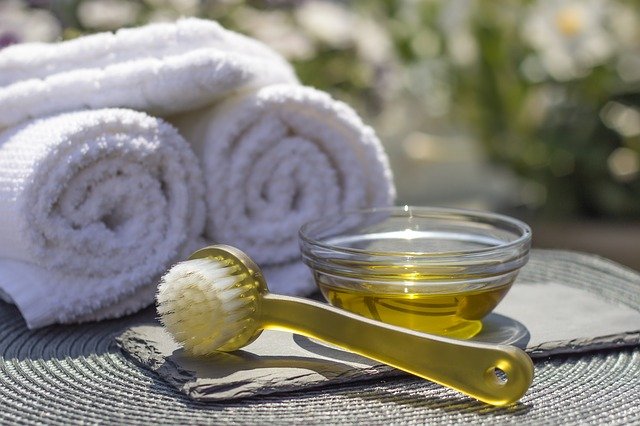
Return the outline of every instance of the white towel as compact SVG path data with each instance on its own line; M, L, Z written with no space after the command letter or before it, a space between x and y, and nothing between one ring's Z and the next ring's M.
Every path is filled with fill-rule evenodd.
M140 112L118 109L66 113L32 121L5 131L0 136L0 288L17 305L30 327L37 327L56 322L69 322L117 316L132 312L151 303L157 277L172 262L191 249L204 227L204 210L202 177L197 160L188 145L175 129L163 121Z
M198 151L207 169L208 235L210 242L228 242L247 250L266 270L271 288L282 293L304 294L314 289L306 277L306 268L297 261L297 228L309 219L343 210L390 204L395 194L386 156L372 129L364 125L352 109L323 93L300 86L289 64L265 45L222 28L214 22L195 19L185 19L171 24L160 24L85 37L60 43L18 45L0 51L0 130L32 118L76 110L122 107L134 109L188 124L182 128ZM77 313L64 320L84 318ZM85 315L90 319L92 310L87 307Z
M0 51L0 128L14 125L28 119L69 111L115 107L131 108L162 116L187 111L211 104L236 90L256 88L276 82L297 83L291 67L282 57L260 42L224 29L215 22L191 18L172 23L155 24L133 29L124 29L114 33L103 33L54 44L31 43L12 46Z
M203 201L195 194L202 191L202 183L189 177L189 188L170 196L171 209L152 206L145 196L123 200L132 217L140 216L140 226L157 225L160 219L173 224L182 223L179 235L174 228L148 229L144 239L135 233L95 254L102 244L100 238L89 238L92 250L83 250L75 239L94 235L96 214L123 194L104 194L99 190L75 213L73 201L56 201L57 192L42 181L42 189L27 185L34 173L60 163L58 180L71 182L100 181L91 171L75 173L63 165L84 155L85 133L97 131L101 117L69 114L18 127L24 121L76 111L118 107L130 108L156 115L168 115L212 104L237 90L248 90L276 82L298 83L292 68L282 57L260 42L224 29L214 22L196 19L184 19L175 23L159 24L84 37L59 43L15 45L0 51L0 132L4 131L0 182L7 198L0 199L10 214L0 219L0 297L17 304L31 328L55 322L72 322L111 317L134 311L152 302L155 285L153 275L162 272L172 258L183 257L196 248L195 237L204 227ZM121 139L135 141L143 125L155 139L181 139L149 116L144 123L120 111L112 129L105 129L105 136L116 131ZM176 172L176 182L198 169L187 147L170 162L164 157L181 142L168 142L168 147L138 145L144 150L154 150L169 164L184 163L180 167L191 171ZM90 214L77 231L65 232L66 216ZM43 193L37 216L29 215L26 200L29 193ZM19 175L11 174L12 162L23 159L28 170ZM101 160L106 170L126 158L129 149L119 150L122 159ZM24 239L25 235L52 237L51 230L55 239ZM56 144L78 146L68 151L55 148ZM155 173L160 182L171 182L173 178ZM85 269L85 262L95 262L96 268ZM44 134L51 135L50 145L45 144ZM36 254L45 249L50 256L44 257ZM185 216L179 205L192 211ZM95 148L90 148L85 155L92 156ZM17 221L22 223L20 230L14 229ZM72 184L71 193L80 191Z
M206 236L216 242L231 244L247 252L259 265L273 270L267 273L275 278L268 283L271 289L279 293L302 294L312 292L313 286L309 281L301 279L303 268L299 266L298 229L305 222L323 216L329 216L342 211L389 205L394 201L395 193L387 157L373 130L364 124L355 112L344 103L334 100L326 93L303 86L274 85L227 99L215 108L172 118L174 122L202 160L206 188L207 216Z

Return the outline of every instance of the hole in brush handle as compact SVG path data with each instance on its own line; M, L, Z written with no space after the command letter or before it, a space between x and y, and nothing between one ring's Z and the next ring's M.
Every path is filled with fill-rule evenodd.
M494 369L494 374L499 382L502 384L505 384L508 380L508 378L505 372L501 369L497 367L495 368Z
M501 353L494 361L489 363L489 367L483 372L483 382L486 387L487 392L494 395L496 399L493 405L507 405L516 402L525 394L532 382L533 378L533 363L527 354L523 351L514 347L503 347L499 349Z
M506 385L509 381L509 377L505 371L499 367L495 366L497 367L492 367L488 369L485 373L485 380L489 381L491 384L495 385L502 386Z

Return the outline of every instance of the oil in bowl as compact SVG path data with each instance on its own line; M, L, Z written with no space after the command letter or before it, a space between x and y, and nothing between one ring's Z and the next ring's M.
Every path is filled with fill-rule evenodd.
M319 289L330 304L366 317L419 331L465 339L476 335L482 328L482 318L492 311L507 293L521 268L527 261L531 235L529 227L520 221L501 215L463 210L404 206L353 212L309 222L300 231L300 243L304 261L311 268Z

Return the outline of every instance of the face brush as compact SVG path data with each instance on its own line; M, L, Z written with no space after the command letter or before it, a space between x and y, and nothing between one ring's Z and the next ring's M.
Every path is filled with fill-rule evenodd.
M162 279L158 289L157 300L161 322L187 352L196 355L204 355L219 351L234 351L250 343L265 329L284 330L323 341L454 389L487 403L499 406L510 404L520 399L533 381L533 365L529 357L521 350L513 346L485 344L455 340L413 331L372 320L314 301L268 293L266 283L260 270L247 255L232 247L219 245L205 248L196 252L186 261L173 266Z

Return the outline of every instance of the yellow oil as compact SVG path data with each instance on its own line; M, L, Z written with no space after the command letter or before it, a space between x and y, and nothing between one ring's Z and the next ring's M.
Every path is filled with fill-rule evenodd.
M452 287L450 291L439 289L435 293L415 292L410 284L404 286L400 280L398 284L382 286L378 283L372 285L362 281L355 285L353 279L343 281L338 277L316 273L316 281L326 300L332 305L369 318L414 330L456 338L467 339L479 333L482 328L482 318L492 311L509 290L513 280L497 285L493 284L489 285L476 284L473 289L466 288L462 290L460 286ZM413 279L432 279L435 277L414 276Z

